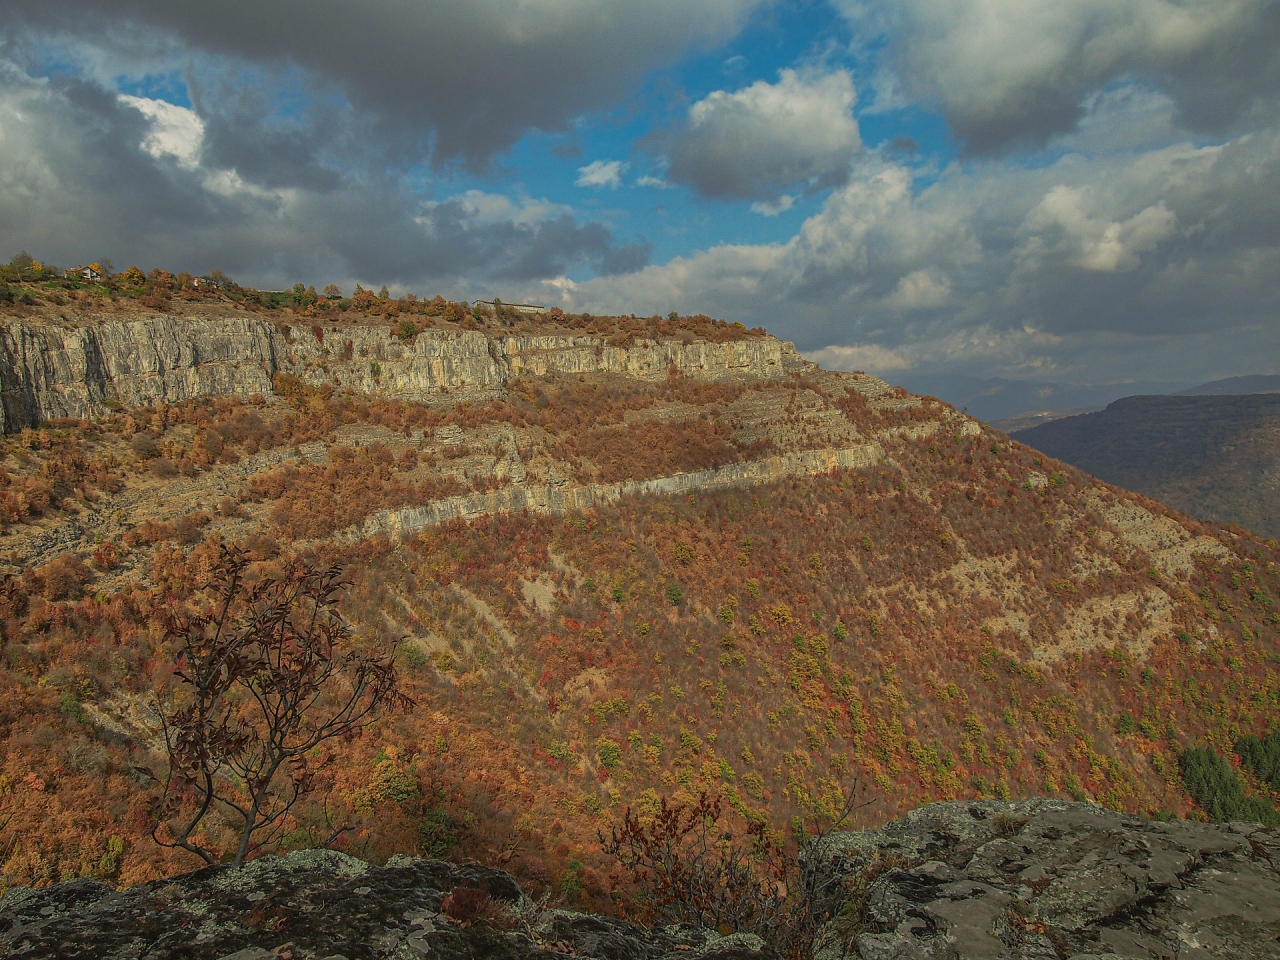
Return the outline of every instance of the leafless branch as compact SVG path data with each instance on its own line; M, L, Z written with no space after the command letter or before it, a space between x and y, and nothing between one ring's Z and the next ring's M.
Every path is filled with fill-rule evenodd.
M213 864L218 859L206 841L196 839L216 805L241 825L233 859L237 863L278 841L297 802L312 790L316 763L309 755L324 741L353 734L387 710L408 706L390 651L351 650L351 631L335 610L343 583L341 567L300 566L291 576L245 584L248 559L237 548L224 546L208 587L213 613L168 617L165 639L177 647L175 675L185 687L185 696L161 712L169 766L156 807L155 841L186 850Z

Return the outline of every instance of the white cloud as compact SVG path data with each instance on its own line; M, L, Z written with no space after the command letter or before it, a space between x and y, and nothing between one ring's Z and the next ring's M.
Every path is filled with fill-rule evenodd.
M472 189L455 198L467 212L471 221L481 225L509 222L522 226L530 226L553 219L574 214L571 207L551 202L545 199L537 200L527 197L514 200L508 196ZM426 205L428 209L434 209L438 204L433 203Z
M952 284L949 277L934 271L921 269L913 271L900 279L893 292L881 301L884 306L893 311L906 311L930 309L936 309L949 303L952 297Z
M204 123L194 111L160 100L124 95L119 95L119 101L136 109L151 121L151 129L140 145L155 158L172 157L183 167L193 169L199 165L200 151L204 134Z
M205 142L206 124L195 111L160 100L118 94L117 101L138 111L151 122L149 131L138 146L156 160L173 159L182 170L198 174L201 185L209 192L225 198L243 195L279 203L288 203L297 196L296 190L285 187L267 188L246 179L234 168L203 166L202 151Z
M737 92L716 91L690 107L685 125L671 136L669 179L690 185L707 196L773 199L785 188L795 185L811 191L845 182L852 162L863 145L852 111L856 98L850 74L843 70L821 74L782 69L776 84L759 81Z
M885 376L911 368L914 362L901 351L892 349L876 344L833 345L817 350L804 352L805 358L826 368L834 370L868 372L874 375Z
M1016 160L956 163L922 186L904 166L867 159L859 176L837 189L785 244L716 246L624 277L586 280L565 294L564 304L598 313L696 311L765 326L838 363L881 371L958 368L982 375L1073 377L1083 383L1141 377L1188 380L1256 369L1258 357L1280 357L1280 288L1280 126L1255 130L1218 144L1175 142L1149 147L1142 142L1159 123L1146 124L1137 145L1125 149L1123 131L1135 112L1148 119L1161 108L1148 98L1128 98L1109 106L1073 139L1097 154L1070 153L1051 163L1026 166Z
M1129 271L1138 267L1140 254L1148 252L1177 233L1177 217L1163 201L1145 208L1124 221L1110 221L1100 218L1092 218L1085 212L1086 190L1056 184L1027 215L1020 230L1027 236L1017 253L1022 260L1041 258L1050 250L1063 255L1072 263L1086 270L1104 272ZM1057 233L1056 244L1051 237Z
M791 209L794 205L795 197L789 194L783 194L772 201L759 201L751 204L750 210L765 217L775 217Z
M623 175L630 166L627 162L615 160L607 161L598 160L578 169L578 176L575 182L577 186L598 189L615 189L621 184Z
M1129 76L1152 82L1176 98L1185 118L1200 129L1221 130L1257 102L1266 102L1280 84L1280 23L1273 0L949 0L836 0L857 27L860 47L865 52L886 43L895 80L881 75L875 86L897 104L902 93L940 106L957 133L979 151L998 150L1021 140L1039 141L1073 128L1085 112L1082 105L1091 94Z
M665 179L648 175L640 177L635 181L637 186L661 189L669 189L671 186Z

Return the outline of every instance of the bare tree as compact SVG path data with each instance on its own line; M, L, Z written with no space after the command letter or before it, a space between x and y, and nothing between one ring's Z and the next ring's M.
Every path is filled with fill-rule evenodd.
M166 625L166 640L177 648L175 674L182 684L162 714L168 768L157 803L153 839L162 845L186 850L213 864L219 859L204 830L215 811L232 821L239 833L234 856L237 865L280 837L292 807L312 789L317 762L311 755L317 746L336 737L349 737L387 710L411 703L400 691L392 651L354 649L351 632L334 608L343 583L340 566L323 569L304 563L289 576L246 582L247 559L241 550L224 546L207 589L213 604L210 612L188 617L171 615Z

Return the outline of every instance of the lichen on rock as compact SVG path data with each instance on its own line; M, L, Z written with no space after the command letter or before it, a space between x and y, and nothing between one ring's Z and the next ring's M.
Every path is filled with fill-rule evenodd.
M399 856L378 867L333 851L298 851L284 857L266 856L237 868L217 866L119 891L97 880L76 880L37 890L16 887L0 899L0 955L27 960L84 958L90 960L410 960L418 958L524 960L568 955L616 960L691 960L777 960L777 955L754 937L729 936L693 929L645 930L620 920L559 910L538 911L511 876L498 869Z
M814 909L833 918L818 932L814 960L978 960L1125 958L1220 958L1260 960L1280 959L1280 832L1254 824L1213 825L1179 821L1155 822L1082 803L1038 799L1015 803L987 801L932 804L879 828L830 835L810 845L803 858L804 889L827 893ZM80 879L37 890L16 888L0 899L0 954L16 958L94 958L98 960L268 960L340 960L491 957L517 960L568 955L606 960L764 960L778 955L757 937L677 927L645 930L614 918L535 907L511 876L500 870L399 856L378 867L331 851L305 851L253 861L238 869L220 865L118 892L100 881Z
M806 869L818 872L827 889L844 889L847 900L825 905L835 917L820 934L814 957L823 960L851 957L873 960L896 958L1034 958L1083 960L1087 957L1222 958L1253 960L1280 958L1280 832L1254 824L1211 825L1183 821L1155 822L1082 803L1038 799L1017 803L991 801L932 804L880 828L832 835L806 852Z

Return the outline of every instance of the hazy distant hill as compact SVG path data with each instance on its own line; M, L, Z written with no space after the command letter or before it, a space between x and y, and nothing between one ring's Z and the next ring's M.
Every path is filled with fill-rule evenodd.
M1181 383L1164 381L1142 381L1088 385L995 378L980 378L962 375L943 375L908 379L903 385L914 392L935 396L1010 434L1054 420L1098 409L1120 398L1139 395L1238 395L1280 391L1280 375L1254 375L1230 377L1184 388Z
M1060 416L1071 410L1096 409L1125 396L1172 393L1185 387L1187 382L1145 381L1086 385L997 378L980 378L962 375L938 375L934 376L906 378L902 385L913 392L935 396L977 418L993 424L1016 416L1053 410Z
M1102 409L1102 407L1087 408L1047 409L1030 411L997 421L991 421L990 425L1011 435L1017 432L1027 430L1057 420L1089 413Z
M1280 536L1280 394L1193 396L1134 396L1115 401L1103 411L1062 419L1013 434L1019 440L1111 483L1149 495L1198 518L1238 524L1270 538ZM1275 377L1239 377L1233 381L1274 381Z
M1216 380L1176 392L1180 396L1239 395L1280 392L1280 375L1245 375Z

